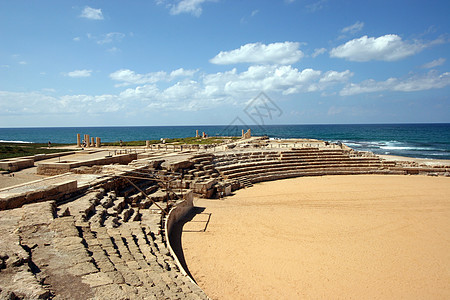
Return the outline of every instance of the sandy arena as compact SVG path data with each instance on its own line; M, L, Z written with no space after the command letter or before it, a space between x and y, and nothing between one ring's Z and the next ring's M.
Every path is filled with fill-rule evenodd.
M344 176L308 177L261 183L251 188L237 191L235 195L224 200L197 199L195 205L206 209L184 225L182 240L184 254L189 270L197 282L212 299L380 299L450 299L450 178L418 176L388 176L356 175ZM207 226L206 232L200 232Z

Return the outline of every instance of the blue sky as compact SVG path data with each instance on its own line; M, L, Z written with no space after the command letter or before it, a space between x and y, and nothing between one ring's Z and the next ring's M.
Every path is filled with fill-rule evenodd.
M237 118L250 126L254 121L245 112L247 107L260 105L258 96L262 91L279 110L264 119L265 124L403 123L428 122L450 122L450 72L449 68L450 38L449 1L348 1L317 0L241 1L219 0L75 1L2 1L0 8L0 127L168 125L227 125Z

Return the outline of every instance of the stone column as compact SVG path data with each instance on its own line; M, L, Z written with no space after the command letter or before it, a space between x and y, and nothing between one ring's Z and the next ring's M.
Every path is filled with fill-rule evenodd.
M77 147L81 147L81 135L79 134L77 134Z
M90 137L87 133L85 136L86 147L90 147Z
M206 133L204 131L202 134L203 139L204 138L206 138Z
M245 138L244 129L242 129L242 133L241 137L244 138Z
M196 136L198 139L199 135L198 130L196 130Z
M101 141L100 137L96 137L96 147L99 148L101 147Z
M150 148L150 142L148 139L146 142L146 148Z
M95 139L93 136L91 139L91 147L95 147Z

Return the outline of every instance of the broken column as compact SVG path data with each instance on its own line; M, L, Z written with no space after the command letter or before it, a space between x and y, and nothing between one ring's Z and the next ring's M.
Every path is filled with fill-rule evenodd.
M81 147L81 135L79 134L77 134L77 147Z
M99 148L101 147L101 141L100 137L96 137L96 147Z
M196 130L196 136L198 139L199 135L198 130Z
M146 148L150 148L150 142L148 139L146 142Z
M87 134L85 134L85 139L86 147L90 147L90 136Z
M93 137L91 137L91 147L95 147L95 138Z

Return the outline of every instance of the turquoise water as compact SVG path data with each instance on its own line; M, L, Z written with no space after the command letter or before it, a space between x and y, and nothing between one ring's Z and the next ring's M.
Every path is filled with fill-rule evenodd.
M325 140L333 142L341 141L357 150L371 151L378 154L388 154L423 158L450 159L450 123L444 124L391 124L347 125L269 125L261 127L255 126L251 127L253 135L266 135L272 138L311 138ZM144 127L90 127L32 128L0 128L0 141L33 142L76 143L76 134L88 134L92 137L100 137L103 142L142 140L153 140L163 138L173 138L195 136L195 130L198 129L200 133L204 131L210 136L223 135L239 135L244 128L224 126L148 126Z

